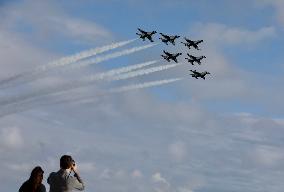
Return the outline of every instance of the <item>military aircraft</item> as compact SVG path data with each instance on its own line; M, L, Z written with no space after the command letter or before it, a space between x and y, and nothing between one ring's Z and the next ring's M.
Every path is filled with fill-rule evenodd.
M152 42L154 42L152 39L152 35L158 32L154 31L150 32L147 32L139 28L138 29L140 33L135 33L140 36L141 40L142 38L144 42L146 37L148 39Z
M201 61L204 57L205 58L207 57L205 56L196 57L187 53L188 57L191 57L189 58L184 58L189 61L187 62L190 62L193 66L195 61L197 63L200 65L201 65Z
M171 43L174 45L175 45L175 39L179 38L181 36L176 35L172 36L166 35L162 33L160 33L161 37L158 39L162 39L160 40L165 43L167 46L169 41Z
M199 40L195 41L188 39L185 37L184 38L186 41L186 43L182 42L181 43L188 47L190 49L191 46L198 50L200 50L198 46L198 43L199 45L202 41L203 43L203 40Z
M202 72L198 72L195 70L189 70L194 73L190 74L191 76L197 79L199 78L197 77L203 78L205 81L205 77L207 74L211 74L210 73L206 71Z
M169 60L172 60L176 62L177 64L178 60L177 62L177 58L180 54L181 55L183 54L181 53L172 54L164 50L163 51L165 55L161 55L163 58L169 62L171 61Z

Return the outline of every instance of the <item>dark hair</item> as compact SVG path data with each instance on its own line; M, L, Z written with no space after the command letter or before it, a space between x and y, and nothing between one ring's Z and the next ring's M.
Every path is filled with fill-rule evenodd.
M43 169L39 166L37 166L32 170L29 180L31 180L32 181L36 179L36 177L39 173L43 174L44 173Z
M71 167L74 161L71 156L67 155L63 155L60 159L60 167L63 169L67 169Z
M38 188L42 185L41 181L42 183L42 177L44 172L40 166L36 166L38 167L35 167L32 171L29 179L23 184L19 190L21 192L34 192L38 190ZM39 173L41 177L39 179Z

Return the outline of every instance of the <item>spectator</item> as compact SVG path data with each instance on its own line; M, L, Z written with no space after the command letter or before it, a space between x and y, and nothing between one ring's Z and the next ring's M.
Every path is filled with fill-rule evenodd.
M19 192L46 192L46 188L45 187L42 183L43 178L43 174L44 172L40 166L36 166L32 171L29 179L23 183L19 190Z
M50 186L50 192L69 192L73 190L73 189L80 190L84 190L84 185L82 179L80 178L77 166L71 156L67 155L63 155L60 159L60 170L57 172L52 172L49 176L47 180L47 182ZM74 176L70 176L72 172L74 172Z

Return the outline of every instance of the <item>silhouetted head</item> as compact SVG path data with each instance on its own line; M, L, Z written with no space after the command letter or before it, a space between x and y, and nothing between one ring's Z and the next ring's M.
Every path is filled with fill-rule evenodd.
M71 156L67 155L63 155L60 159L60 167L63 169L67 169L71 168L74 163L74 161Z
M43 169L39 166L38 166L34 168L31 173L29 180L34 188L37 188L38 185L42 183L43 177L43 173L44 173Z
M206 56L201 56L204 58L206 58Z
M178 53L178 55L182 55L182 53Z
M151 33L154 34L158 32L154 31Z
M209 72L205 71L205 74L211 74Z

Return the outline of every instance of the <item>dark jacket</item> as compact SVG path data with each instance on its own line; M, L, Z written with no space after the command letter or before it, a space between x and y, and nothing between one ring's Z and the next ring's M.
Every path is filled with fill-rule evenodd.
M32 192L32 186L29 180L27 180L27 181L23 183L19 190L19 192ZM35 192L46 192L46 189L44 185L42 183L36 190Z

